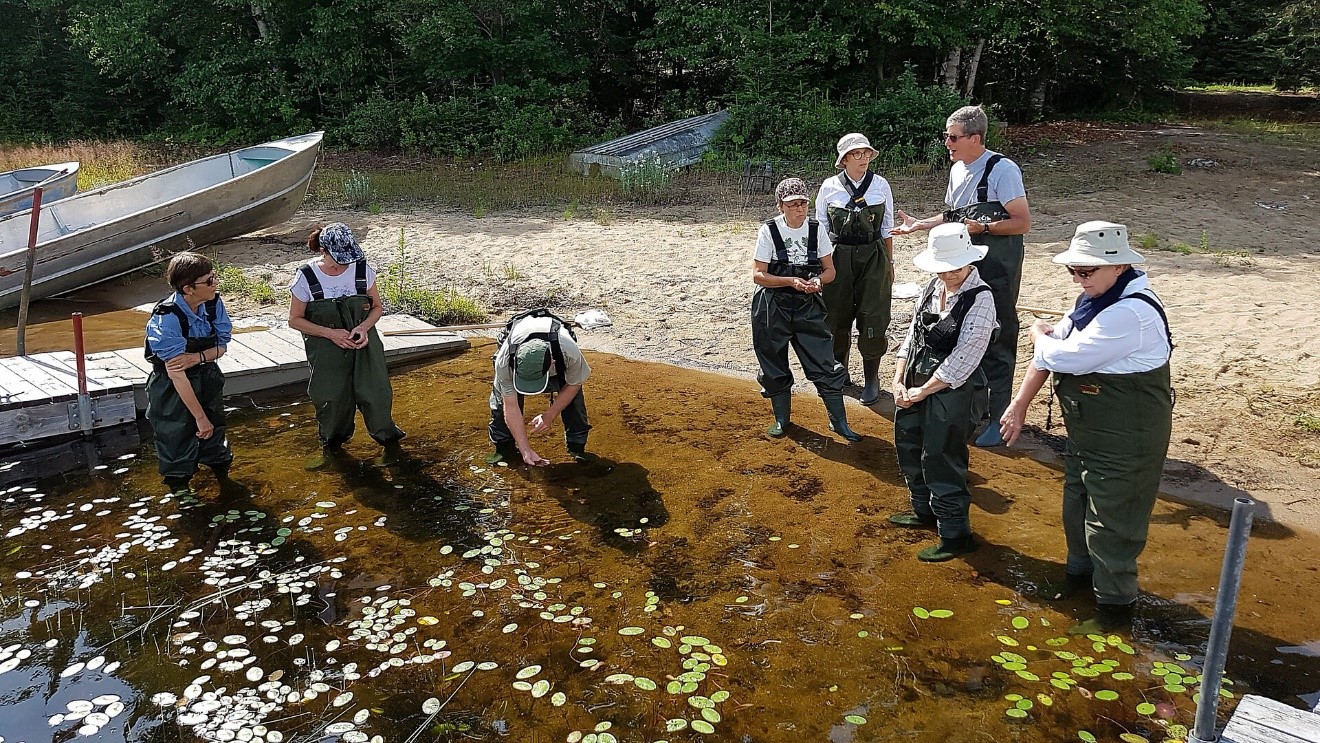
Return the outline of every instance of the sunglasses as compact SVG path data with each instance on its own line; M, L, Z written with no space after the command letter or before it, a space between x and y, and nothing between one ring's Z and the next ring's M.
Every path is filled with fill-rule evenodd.
M204 285L209 286L216 286L218 282L217 277L213 274L208 277L191 283L190 286Z
M1103 267L1081 268L1076 268L1071 266L1067 266L1066 269L1070 275L1083 279L1088 279Z
M939 135L941 140L949 142L955 142L962 138L973 136L969 134L957 135L944 132Z

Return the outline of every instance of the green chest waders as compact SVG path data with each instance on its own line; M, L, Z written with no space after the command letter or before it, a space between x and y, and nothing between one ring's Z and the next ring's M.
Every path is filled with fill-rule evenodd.
M304 334L304 345L311 371L308 392L316 410L320 441L323 447L337 447L353 436L355 410L360 410L369 434L376 442L384 445L400 439L405 435L392 420L392 394L382 340L373 327L368 333L368 345L360 349L344 349L327 339ZM311 322L326 328L351 330L363 322L374 308L373 299L366 293L365 262L357 261L357 294L333 299L324 298L320 285L309 267L302 268L314 300L307 302L304 317Z
M1022 235L993 235L984 233L971 236L972 243L988 247L987 257L974 263L982 280L990 286L994 297L999 333L988 349L981 366L990 390L989 415L993 426L1010 403L1013 386L1020 326L1016 306L1019 297L1024 257L1024 239ZM978 184L976 202L944 213L946 223L970 218L983 224L1011 217L1001 202L988 200L988 178L1003 155L994 155L987 161L985 170Z
M224 474L234 460L225 432L226 419L223 402L224 377L215 361L196 365L186 370L186 377L208 420L214 428L213 434L205 440L198 438L196 420L184 404L166 370L165 363L158 358L148 343L144 343L144 355L153 365L146 384L147 402L146 416L152 427L159 471L165 482L173 488L185 487L202 463ZM189 336L189 321L182 309L170 303L162 302L152 312L159 315L174 314L187 341L184 353L195 354L217 347L219 341L212 324L212 333L205 336ZM214 321L218 298L198 308L200 313Z
M1137 558L1145 546L1149 521L1158 492L1172 427L1173 394L1168 363L1152 371L1129 374L1054 375L1054 391L1060 402L1068 434L1065 462L1063 518L1068 547L1068 571L1081 574L1093 570L1092 583L1099 603L1128 604L1137 598Z
M834 281L824 287L822 293L826 304L828 321L833 337L834 357L846 368L854 322L859 333L858 350L864 360L878 360L888 348L887 333L891 317L892 274L891 259L880 232L888 209L884 203L868 205L864 197L875 175L870 171L855 190L846 175L838 176L852 197L846 206L828 206L827 211L830 236L835 248L833 258L836 274Z

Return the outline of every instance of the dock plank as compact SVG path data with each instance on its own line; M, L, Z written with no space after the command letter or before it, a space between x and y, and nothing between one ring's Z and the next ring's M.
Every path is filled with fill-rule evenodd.
M1246 695L1242 699L1220 737L1221 743L1315 743L1320 740L1320 715L1256 695Z
M9 358L5 360L8 368L42 391L47 398L53 401L73 399L78 393L76 375L72 377L66 376L62 367L56 365L53 369L40 355Z
M230 346L242 345L253 352L267 359L275 366L292 365L305 363L305 356L301 348L295 350L287 343L272 336L268 333L251 333L244 336L231 339Z
M10 359L2 359L0 363L0 389L4 390L4 398L0 405L6 408L15 407L45 399L44 394L40 389L28 381L18 372L11 368Z

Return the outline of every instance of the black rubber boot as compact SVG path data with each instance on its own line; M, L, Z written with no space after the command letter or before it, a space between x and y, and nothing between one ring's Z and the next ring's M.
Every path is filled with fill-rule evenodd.
M1095 615L1091 618L1078 623L1069 628L1067 632L1070 635L1083 635L1107 633L1131 630L1133 615L1133 604L1111 604L1097 603Z
M791 391L786 391L770 398L775 420L766 433L773 437L782 437L790 424L791 402Z
M853 431L848 425L844 400L841 394L833 394L828 396L822 396L830 421L830 429L843 437L850 442L861 442L862 436Z
M863 359L864 386L858 400L864 405L871 406L878 402L880 398L879 367L881 358Z
M485 457L485 462L489 465L495 465L501 462L505 462L514 465L521 463L521 456L514 442L510 441L504 443L496 444L494 451Z
M960 555L970 553L977 549L972 534L963 536L955 538L941 538L940 543L922 550L918 553L918 560L925 562L941 562L950 560Z
M936 517L932 515L927 516L913 512L904 513L893 515L888 518L889 523L899 526L910 528L934 528L936 525Z
M596 461L596 456L590 453L585 450L585 443L569 443L567 446L567 451L578 464L589 464Z
M1065 600L1092 590L1092 573L1079 573L1065 572L1063 581L1049 581L1039 586L1035 594L1038 598L1049 601Z
M177 497L190 496L195 495L190 486L191 477L166 477L164 480L165 485L169 488L170 492Z
M399 438L384 443L382 454L374 460L376 465L386 467L393 466L401 462L405 458Z

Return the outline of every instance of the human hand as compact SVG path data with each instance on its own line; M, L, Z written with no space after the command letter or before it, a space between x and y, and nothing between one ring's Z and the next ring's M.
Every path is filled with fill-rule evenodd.
M548 466L550 462L542 457L532 449L528 448L520 451L524 463L529 466L538 467Z
M342 329L330 329L326 337L339 347L348 350L354 350L358 347L352 337L350 331Z
M349 340L353 343L355 348L362 348L366 346L368 341L368 331L361 326L357 326L349 332Z
M892 391L896 407L905 408L911 407L912 403L908 398L908 388L899 380L895 380L892 385Z
M919 230L919 222L906 213L902 210L898 210L897 215L901 222L901 224L894 226L891 230L891 235L906 235Z
M1025 418L1025 405L1019 405L1015 401L1008 406L999 421L1001 435L1006 445L1012 446L1020 436Z
M1043 337L1053 336L1054 328L1049 322L1042 319L1036 319L1033 323L1030 329L1033 341Z
M195 416L197 431L196 436L200 439L205 440L210 438L214 432L214 426L206 415L204 414L200 416Z
M974 219L968 218L963 218L962 223L968 227L969 234L974 236L984 234L988 232L988 227L986 224ZM974 232L973 229L973 225L977 225Z
M819 276L817 276L807 281L803 282L804 287L801 291L805 293L812 294L818 293L822 291L823 285Z
M928 391L922 387L911 387L906 390L906 398L912 405L923 400L929 395Z
M181 372L198 365L201 361L196 353L184 352L166 362L166 367L168 372Z
M549 431L555 418L547 413L535 416L532 420L529 431L534 434L541 434Z

